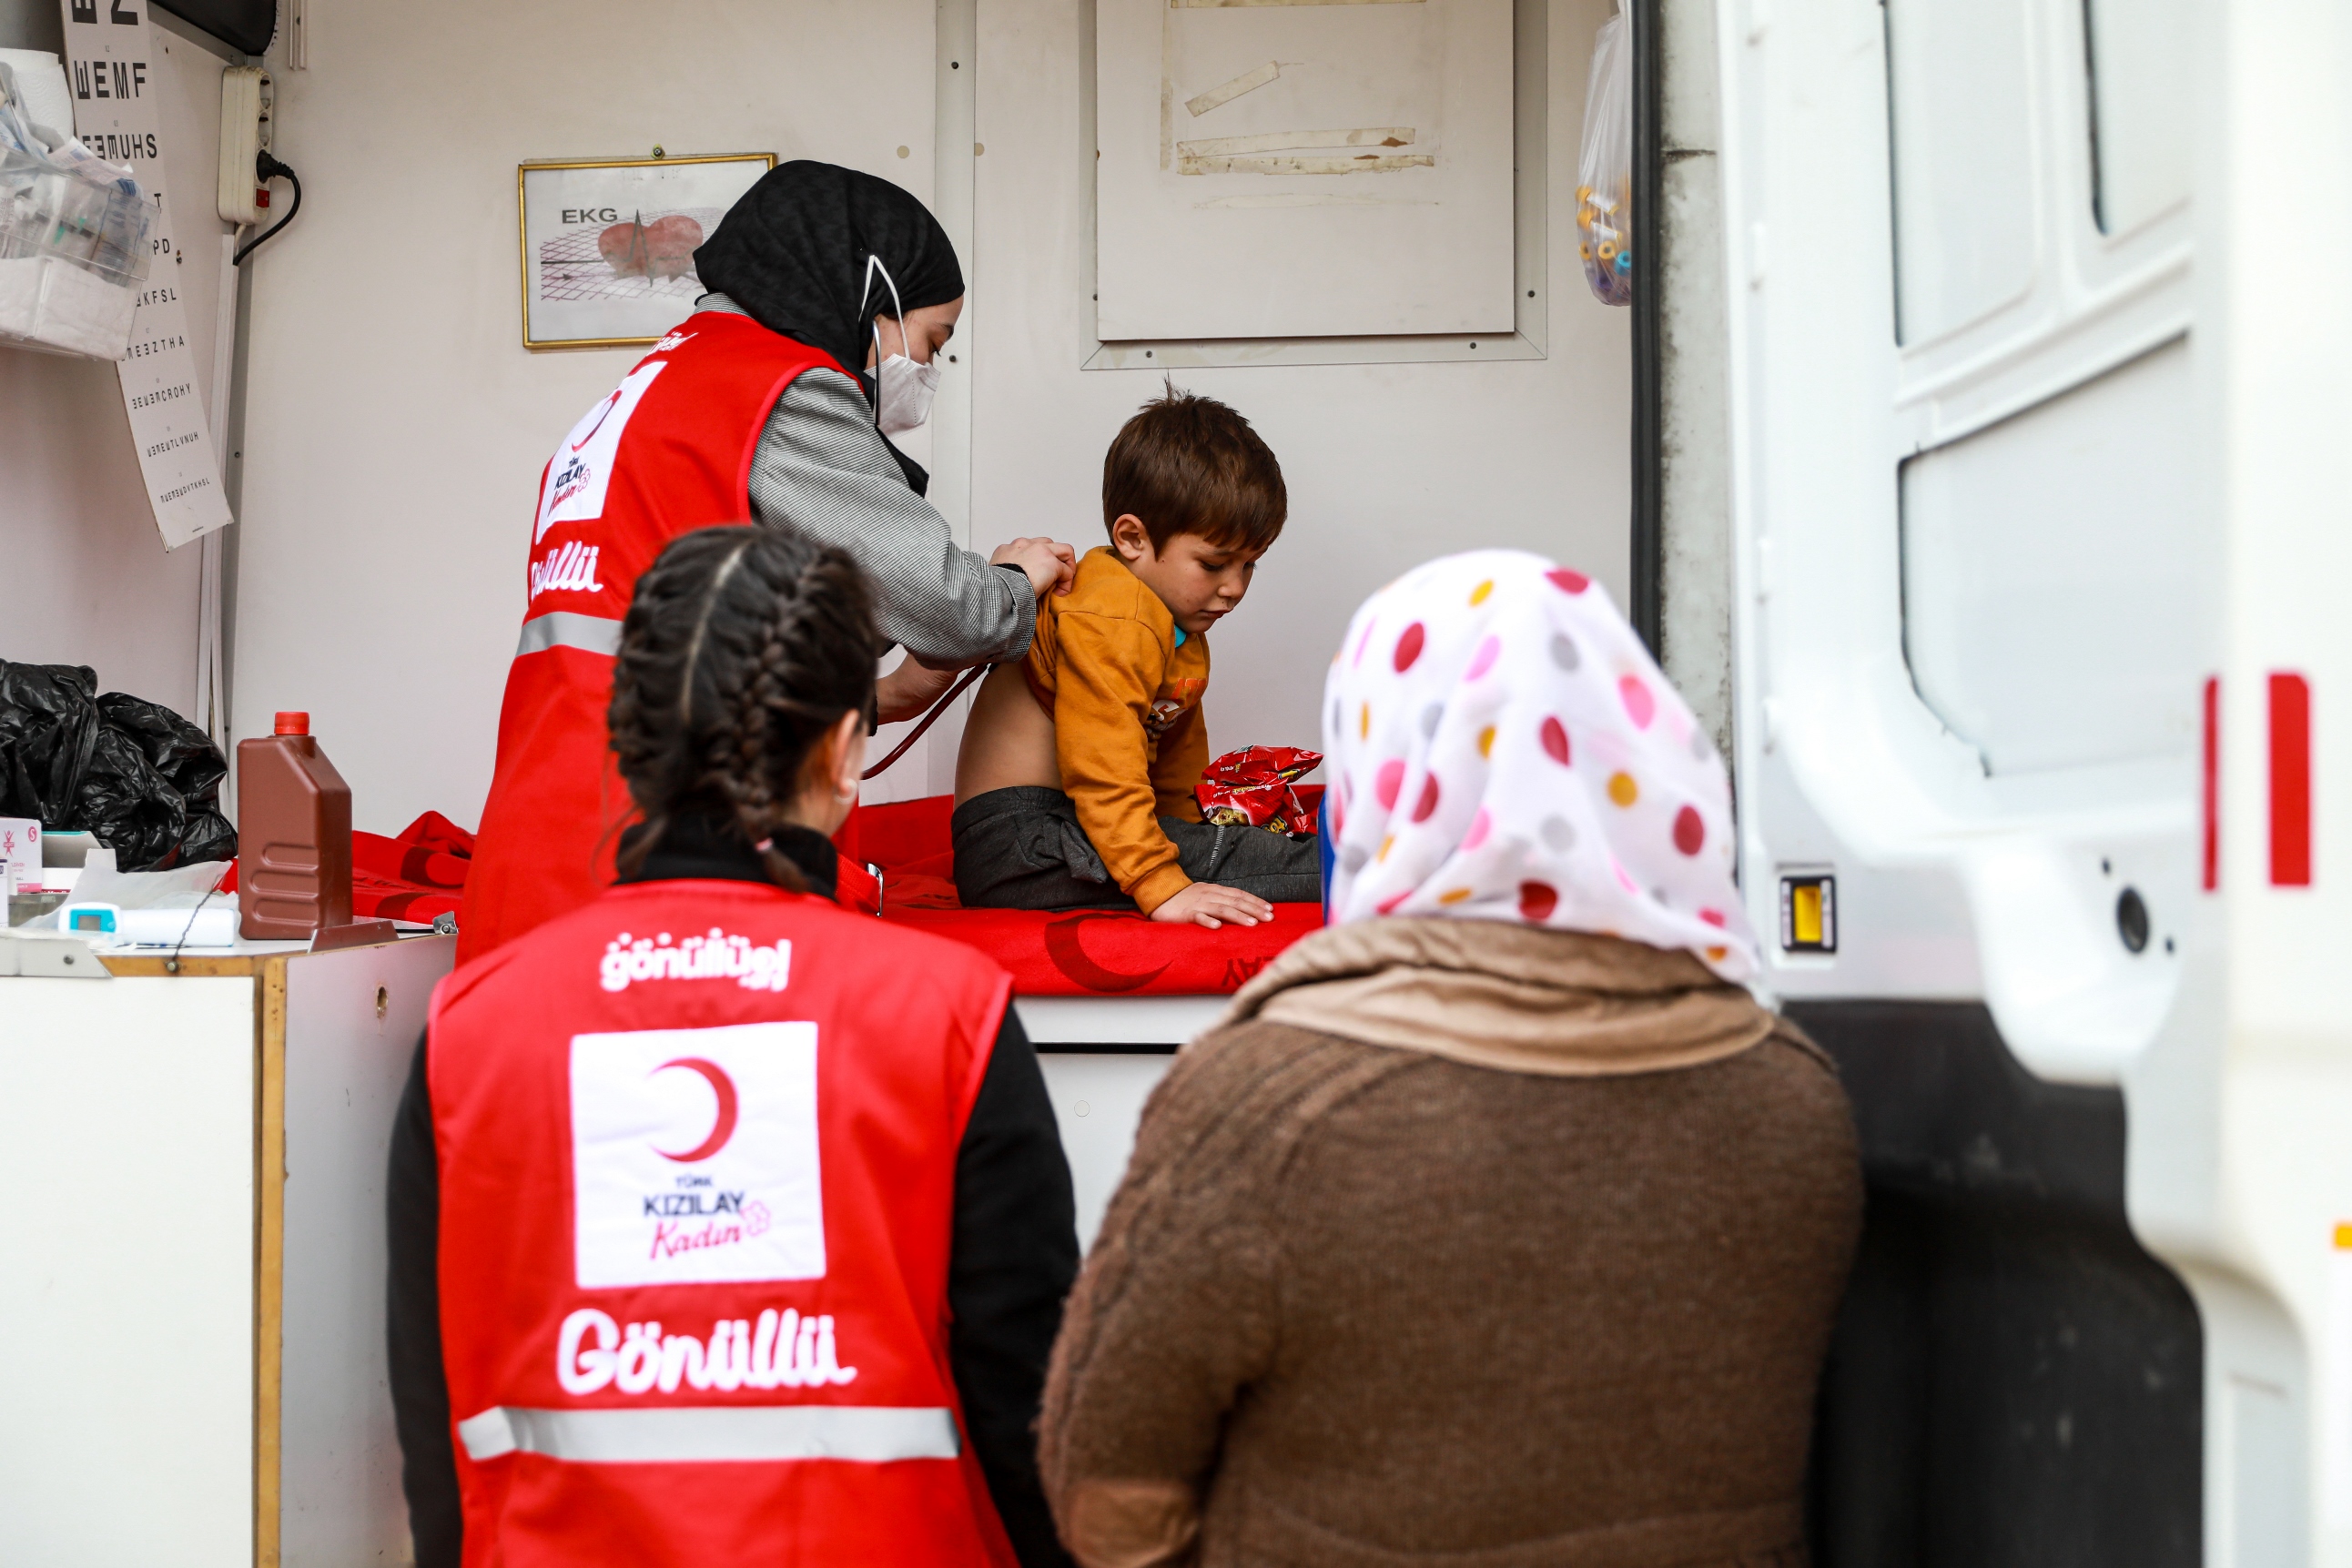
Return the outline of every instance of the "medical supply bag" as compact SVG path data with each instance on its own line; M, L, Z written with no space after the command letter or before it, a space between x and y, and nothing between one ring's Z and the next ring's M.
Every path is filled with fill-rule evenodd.
M1596 297L1608 305L1625 306L1632 302L1633 260L1632 247L1633 105L1632 53L1627 17L1621 12L1600 28L1591 64L1584 117L1576 195L1580 256L1588 284Z
M12 68L0 64L0 342L112 360L126 355L141 281L149 274L151 205L128 169L105 162L65 131L33 124Z

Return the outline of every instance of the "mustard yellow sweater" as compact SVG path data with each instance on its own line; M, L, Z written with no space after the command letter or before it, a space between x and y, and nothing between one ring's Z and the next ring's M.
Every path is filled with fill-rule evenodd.
M1189 634L1179 647L1171 612L1111 549L1098 546L1080 560L1071 594L1041 600L1034 638L1021 667L1031 692L1055 723L1057 758L1065 790L1073 799L1080 824L1118 885L1147 914L1191 883L1177 863L1178 851L1157 824L1158 815L1200 820L1194 791L1210 756L1201 706L1211 668L1206 637Z

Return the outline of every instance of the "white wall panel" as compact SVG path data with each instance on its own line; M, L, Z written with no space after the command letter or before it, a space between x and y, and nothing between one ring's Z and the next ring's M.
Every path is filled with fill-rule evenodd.
M1080 1249L1090 1249L1130 1160L1143 1106L1173 1063L1173 1054L1047 1053L1040 1061L1060 1136L1071 1170Z

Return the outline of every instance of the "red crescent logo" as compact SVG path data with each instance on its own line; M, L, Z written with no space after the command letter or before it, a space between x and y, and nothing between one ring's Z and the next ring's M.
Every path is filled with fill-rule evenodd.
M571 450L576 454L593 440L602 424L618 404L625 387L617 387L608 397L594 423L581 440L571 444Z
M1084 952L1079 929L1090 920L1142 921L1142 915L1107 912L1075 915L1048 923L1043 931L1045 948L1050 960L1064 975L1094 991L1115 994L1134 990L1157 979L1171 966L1164 964L1145 974L1129 974L1112 970L1094 961Z
M729 1142L736 1127L739 1114L739 1093L728 1074L716 1064L705 1059L688 1057L665 1062L656 1072L679 1067L698 1072L710 1084L717 1097L717 1116L709 1134L697 1146L681 1154L656 1149L666 1158L681 1163L699 1162L715 1155Z

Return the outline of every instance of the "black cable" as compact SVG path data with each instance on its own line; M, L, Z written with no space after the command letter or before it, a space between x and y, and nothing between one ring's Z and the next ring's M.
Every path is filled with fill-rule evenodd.
M1664 271L1662 252L1664 143L1662 112L1664 53L1662 0L1630 0L1625 7L1633 52L1633 252L1632 497L1629 620L1653 656L1663 657L1664 507L1663 447L1664 411L1661 355Z
M178 974L181 954L192 932L196 920L211 898L219 889L219 883L226 878L224 871L222 877L216 878L212 887L206 890L191 914L166 962L167 973Z
M299 177L293 170L265 151L257 155L257 179L265 184L270 180L282 177L291 183L294 200L285 214L278 223L249 240L236 251L233 257L233 266L240 266L246 257L268 239L281 232L299 212L301 200L301 186Z

